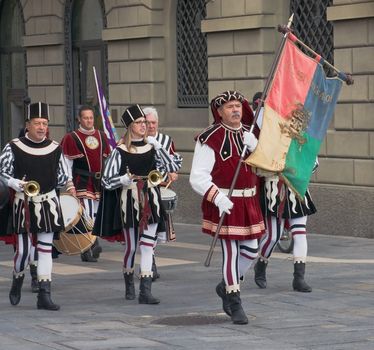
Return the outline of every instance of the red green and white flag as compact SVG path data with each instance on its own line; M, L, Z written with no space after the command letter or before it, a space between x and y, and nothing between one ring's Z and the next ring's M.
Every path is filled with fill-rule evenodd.
M303 53L295 44L296 37L289 32L275 74L264 103L264 113L262 126L258 144L255 151L244 161L252 166L276 173L295 191L299 198L303 199L311 177L315 161L333 115L335 107L345 76L339 73L337 77L327 78L324 72L320 56L313 58Z

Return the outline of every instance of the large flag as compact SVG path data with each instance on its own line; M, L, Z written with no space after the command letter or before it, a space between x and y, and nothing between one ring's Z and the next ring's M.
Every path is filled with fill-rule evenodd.
M114 125L110 113L109 108L106 101L103 91L97 76L95 67L93 67L93 71L94 75L98 98L100 108L100 112L102 119L103 129L109 141L109 143L112 149L116 147L118 139L119 139Z
M278 173L283 180L295 191L299 198L303 199L310 180L314 164L334 111L337 100L343 81L343 75L331 78L326 78L321 62L321 57L312 58L301 51L293 41L297 38L291 33L287 38L275 74L264 103L264 110L263 123L258 144L255 151L244 161L248 164L272 172Z

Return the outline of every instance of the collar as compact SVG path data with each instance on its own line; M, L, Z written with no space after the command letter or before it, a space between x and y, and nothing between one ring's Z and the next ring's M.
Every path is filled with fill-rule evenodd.
M88 135L91 135L95 133L95 129L93 128L89 130L87 130L83 128L80 125L78 129L81 133Z
M240 125L238 128L233 128L225 124L221 121L221 123L224 128L234 132L240 131L241 130L243 126L241 122Z
M36 144L40 144L46 140L46 137L45 137L40 141L36 141L31 139L28 135L29 134L28 131L25 135L26 138L30 141Z

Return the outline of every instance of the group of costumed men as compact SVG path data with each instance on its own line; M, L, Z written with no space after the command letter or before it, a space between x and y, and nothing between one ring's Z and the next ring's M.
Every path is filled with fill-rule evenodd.
M158 233L164 230L166 217L158 184L150 180L150 173L155 170L169 174L168 180L175 181L182 161L169 137L152 130L152 123L158 124L157 111L152 108L143 110L139 105L133 105L126 109L121 118L126 130L119 143L111 152L105 134L93 128L94 114L90 107L82 107L79 112L80 129L66 135L60 145L46 137L49 117L48 106L42 102L30 104L26 126L28 131L24 137L14 139L6 145L0 157L0 190L5 193L6 185L15 191L13 206L13 228L16 237L14 266L12 287L9 295L11 304L16 306L20 301L24 272L30 259L30 248L35 241L38 253L37 275L38 283L38 308L57 311L60 307L51 301L52 242L64 228L58 193L63 186L72 194L80 199L85 209L94 222L93 234L111 241L125 242L124 249L123 272L125 284L125 299L132 300L136 298L134 275L135 255L138 245L140 249L140 281L138 301L145 304L157 304L161 301L152 295L151 288L154 277L154 252ZM248 324L248 319L242 305L240 295L240 284L255 259L255 282L261 288L266 288L266 269L270 255L279 240L285 224L289 227L294 238L294 269L293 290L310 293L311 289L304 279L307 252L306 227L307 216L316 212L309 191L303 203L296 196L275 174L265 177L258 176L253 168L240 161L244 146L248 155L256 149L260 128L257 123L251 132L251 126L254 122L253 112L248 102L240 92L229 90L212 99L210 107L215 121L197 136L190 177L190 183L193 189L202 196L203 232L215 236L221 216L225 215L218 237L222 248L222 280L216 285L216 292L221 299L223 309L235 324ZM37 181L40 186L39 194L32 197L24 196L24 187L30 179ZM96 261L102 248L96 243L87 255L82 255L82 261ZM233 191L228 198L230 186L239 162L239 174ZM286 192L285 199L281 199L280 192ZM149 127L151 136L147 135L147 120Z

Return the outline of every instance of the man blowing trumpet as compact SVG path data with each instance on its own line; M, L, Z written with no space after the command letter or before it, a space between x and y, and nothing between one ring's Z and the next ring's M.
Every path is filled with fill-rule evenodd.
M248 319L241 305L240 290L240 281L257 255L258 246L257 239L261 237L265 229L259 201L259 179L246 164L241 163L238 177L231 198L227 196L244 146L251 152L255 149L257 142L255 135L249 132L249 126L253 121L253 113L248 103L239 91L226 91L211 100L211 108L214 118L214 123L198 135L191 169L190 180L192 188L203 197L202 207L203 213L203 232L214 236L221 216L225 213L225 217L218 237L221 243L223 260L222 265L223 279L216 287L216 291L223 303L223 309L231 318L234 324L248 324Z
M13 280L9 295L10 303L15 306L20 302L25 270L28 264L32 240L37 241L38 260L37 275L39 286L37 301L37 309L56 310L61 308L51 300L52 246L54 235L63 230L64 228L59 199L56 189L63 187L68 179L66 164L60 145L46 137L48 128L49 114L49 108L47 104L39 102L29 105L28 114L26 125L28 131L24 137L14 139L6 145L0 157L0 175L6 184L15 191L15 197L13 205L13 223L16 236L16 248L14 260Z

